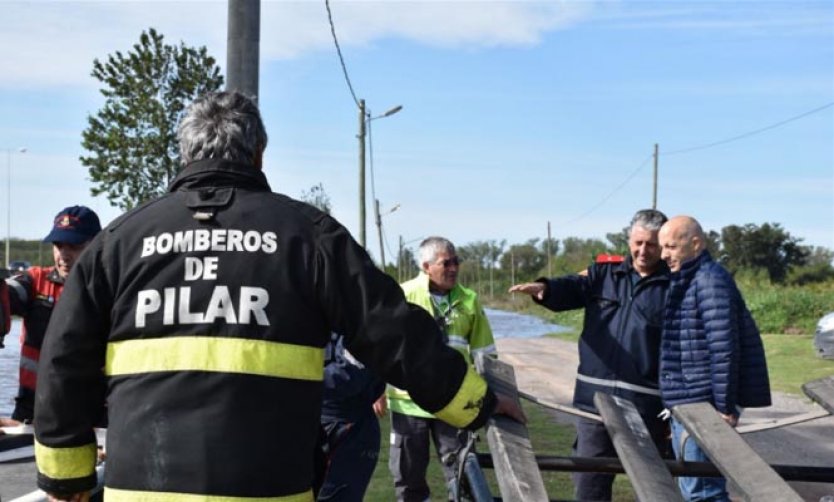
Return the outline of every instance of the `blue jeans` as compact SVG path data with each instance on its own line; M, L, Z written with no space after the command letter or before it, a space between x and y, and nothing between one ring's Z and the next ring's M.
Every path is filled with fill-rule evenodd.
M686 501L730 502L726 487L726 479L720 478L679 477L678 482L681 493ZM671 421L672 435L672 445L676 458L687 461L704 462L711 462L691 436L687 439L682 456L680 449L680 438L685 428L672 417Z
M326 435L327 460L328 464L323 484L318 495L318 502L361 502L376 466L380 445L380 429L377 417L370 412L367 416L355 422L324 421L323 425Z

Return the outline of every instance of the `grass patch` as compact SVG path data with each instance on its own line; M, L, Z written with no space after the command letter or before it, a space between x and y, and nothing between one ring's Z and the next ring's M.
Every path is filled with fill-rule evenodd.
M813 346L813 335L778 335L771 334L762 336L766 354L772 390L802 395L801 384L828 376L834 375L834 361L822 359L816 355Z
M557 423L554 417L546 410L536 405L524 403L525 412L528 418L528 429L535 454L570 456L575 433L573 426ZM383 441L377 466L365 496L366 501L389 501L395 499L392 478L388 469L389 445L387 439L390 433L390 420L387 416L381 423ZM546 490L550 499L573 500L573 486L569 473L561 472L542 472ZM433 452L427 475L427 479L431 492L431 501L446 501L445 482L436 456ZM614 502L635 501L635 495L626 475L618 475L614 481ZM493 496L500 496L493 469L484 469L485 475L490 484ZM486 440L481 430L478 446L478 452L488 452Z

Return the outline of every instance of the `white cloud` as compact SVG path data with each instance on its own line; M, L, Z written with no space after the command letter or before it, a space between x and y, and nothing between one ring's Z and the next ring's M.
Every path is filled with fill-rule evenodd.
M94 58L104 58L115 50L127 51L136 42L141 31L154 26L171 44L183 40L189 45L205 45L222 65L226 56L227 2L77 2L0 2L0 15L8 21L0 33L0 66L5 69L0 76L0 88L13 89L39 87L93 86L95 82L89 75ZM430 45L454 47L489 47L503 45L529 45L537 43L545 32L577 22L589 14L592 4L576 2L331 2L337 35L343 47L368 44L378 39L399 37ZM328 50L333 46L324 1L263 2L261 13L261 60L295 58L309 51Z

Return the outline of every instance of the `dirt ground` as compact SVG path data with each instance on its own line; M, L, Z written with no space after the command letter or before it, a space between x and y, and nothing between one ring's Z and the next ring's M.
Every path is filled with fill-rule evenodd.
M523 339L503 338L497 340L499 358L514 366L518 388L522 391L548 401L570 406L578 361L576 344L551 337L539 337ZM770 464L780 464L834 467L834 417L828 416L797 424L743 435L746 441ZM742 415L739 426L767 422L813 411L819 407L806 398L779 393L773 393L773 406L760 409L746 409ZM809 483L791 482L791 486L808 502L818 502L821 497L828 495L834 496L834 479L832 483ZM566 414L557 414L557 420L572 424L573 418Z

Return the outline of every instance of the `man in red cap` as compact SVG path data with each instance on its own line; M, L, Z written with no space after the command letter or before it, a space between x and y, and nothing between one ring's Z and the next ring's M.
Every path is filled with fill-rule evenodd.
M99 218L92 210L84 206L71 206L60 211L55 218L52 230L43 241L53 244L54 267L32 267L7 279L0 287L0 318L4 317L3 313L22 316L23 322L22 341L19 375L19 389L12 420L0 418L4 425L32 421L38 362L45 332L53 309L63 290L64 282L77 259L86 246L101 229ZM0 319L0 343L8 328L7 319Z

